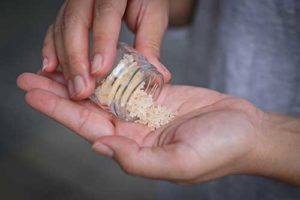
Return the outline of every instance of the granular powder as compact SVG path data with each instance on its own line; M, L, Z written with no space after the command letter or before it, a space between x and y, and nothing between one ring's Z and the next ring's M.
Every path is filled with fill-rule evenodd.
M106 79L102 81L101 85L96 88L94 93L97 98L102 105L107 105L109 108L113 102L119 102L119 106L126 108L131 118L136 119L135 122L146 125L153 130L159 127L168 123L175 116L166 106L155 105L152 95L144 91L145 83L143 80L143 71L138 70L139 66L134 60L132 56L126 53L112 72Z
M125 108L129 111L129 115L134 118L138 118L137 122L146 125L152 129L153 130L160 127L161 126L167 124L174 116L174 115L170 110L163 106L157 105L154 104L153 99L151 95L146 93L142 88L144 87L144 81L135 91L127 104L127 108Z

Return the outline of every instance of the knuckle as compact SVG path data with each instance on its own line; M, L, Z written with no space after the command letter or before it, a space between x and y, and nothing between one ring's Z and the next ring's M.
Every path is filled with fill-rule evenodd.
M73 68L80 66L83 62L82 63L81 55L76 52L66 52L67 56L67 61L66 61L69 66L74 66Z
M66 10L63 15L62 18L62 24L61 22L62 29L66 29L69 26L73 26L82 25L86 27L88 27L88 21L83 17L79 14L75 12Z
M159 43L153 40L149 39L148 40L144 40L143 43L142 48L152 51L154 53L155 53L156 56L159 56L160 52L160 45L158 44Z
M122 17L122 16L121 12L117 9L115 7L112 1L103 1L100 3L96 3L95 8L95 16L97 17L101 16L100 17L107 14L111 15L115 15L116 17L121 19Z
M56 36L61 35L62 31L60 25L59 26L57 22L54 26L54 35Z
M110 43L116 39L114 38L113 34L106 32L100 32L102 33L98 33L93 36L93 42L97 44L98 48L101 47L103 48L104 47L100 44L102 43Z
M78 57L77 53L73 52L67 52L68 61L71 62L76 62L78 58L76 57Z

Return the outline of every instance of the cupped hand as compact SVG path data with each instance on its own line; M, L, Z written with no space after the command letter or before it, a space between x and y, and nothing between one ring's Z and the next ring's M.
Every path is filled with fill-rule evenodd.
M168 23L168 14L169 4L168 0L148 0L144 1L134 0L66 0L62 6L59 12L56 20L49 28L46 35L42 52L44 72L54 72L60 63L68 86L68 92L70 97L75 100L80 100L90 96L95 86L94 75L99 76L104 76L111 69L115 55L122 19L124 19L128 26L135 34L135 48L139 51L163 74L165 81L170 80L170 72L158 61L160 53L160 46L164 32ZM92 50L91 54L92 60L90 63L89 54L89 32L92 32Z
M249 162L251 162L252 152L256 144L263 113L247 101L222 94L208 89L186 86L178 86L166 85L163 89L157 103L167 106L177 114L172 122L165 126L153 131L143 125L121 121L108 112L102 110L88 100L84 100L75 102L69 99L64 80L60 74L47 74L48 77L27 73L20 75L17 81L19 87L26 91L26 100L29 105L69 128L92 144L94 150L106 156L113 157L120 165L124 171L130 174L182 183L193 183L205 181L231 174L242 173L249 169Z

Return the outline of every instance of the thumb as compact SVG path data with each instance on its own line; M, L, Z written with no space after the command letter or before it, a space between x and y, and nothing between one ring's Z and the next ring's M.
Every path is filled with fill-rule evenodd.
M124 171L129 174L158 179L165 179L170 180L174 179L179 176L178 168L179 160L177 157L172 155L173 147L171 146L167 148L153 147L141 147L134 141L125 137L121 136L105 136L95 142L92 148L96 151L107 156L112 157L116 160Z
M154 54L150 52L146 52L146 53L144 52L143 54L152 65L163 75L164 81L165 83L169 82L171 78L171 74L169 70L164 66Z

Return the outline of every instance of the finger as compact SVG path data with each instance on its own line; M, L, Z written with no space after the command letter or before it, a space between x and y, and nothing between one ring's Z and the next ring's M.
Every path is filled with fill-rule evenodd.
M38 89L33 89L28 92L25 97L26 101L30 106L34 108L60 123L69 128L75 132L82 137L90 142L94 142L99 138L106 135L112 135L114 132L114 128L112 124L109 120L102 116L90 111L90 110L75 103L58 96L50 92L44 90Z
M57 71L51 72L51 73L40 71L38 71L37 74L41 76L47 77L47 78L52 80L65 86L68 86L66 85L67 83L62 73Z
M25 91L28 91L34 89L41 89L49 91L59 96L64 98L68 98L68 95L65 87L62 85L48 78L38 75L31 73L22 73L17 79L17 84L19 88Z
M91 73L95 75L102 76L108 73L112 66L114 58L116 53L117 43L121 25L121 21L125 11L127 1L123 0L122 1L116 0L96 0L95 3L94 10L93 33L93 59L92 64Z
M17 85L18 85L20 89L27 91L34 89L42 89L55 94L63 98L69 99L69 97L65 86L56 81L58 75L59 78L63 78L63 74L58 74L48 73L46 77L30 73L24 73L17 78ZM78 104L84 106L90 110L98 114L100 114L109 120L113 120L113 116L112 114L107 112L102 109L97 105L89 100L82 100L84 101L75 102Z
M106 136L101 138L94 144L92 148L96 151L106 156L113 157L120 165L124 171L130 174L135 175L151 178L173 180L184 174L181 173L184 171L180 161L187 161L183 158L182 160L181 150L180 152L177 145L170 145L164 148L158 147L139 147L137 143L130 139L120 136Z
M163 36L168 24L168 7L169 9L168 1L162 0L164 1L158 0L153 0L147 4L144 12L143 17L139 23L138 22L135 28L136 32L135 39L135 47L138 51L142 52L145 57L161 72L164 78L165 82L169 81L171 76L169 71L159 62L160 52L160 47L162 42ZM127 15L130 16L130 14Z
M42 51L42 58L43 62L42 71L47 72L52 72L55 70L58 63L58 61L55 48L54 41L53 29L53 25L51 25L48 29L44 42L44 45Z
M56 21L55 21L53 30L54 38L55 48L60 65L57 67L62 71L66 81L68 81L70 78L68 68L65 66L67 66L67 62L65 53L65 49L62 34L62 18L66 5L67 1L65 1L65 2L60 9ZM73 85L69 85L68 87L68 91L70 96L74 93L74 90Z
M91 25L92 19L93 4L93 0L72 0L67 3L64 13L62 17L62 24L61 22L66 58L66 64L65 68L68 68L69 75L68 86L73 90L71 96L74 99L78 100L86 98L90 96L94 90L95 84L94 78L90 74L90 69L89 71L90 64L88 56L89 46L89 29Z
M156 56L153 55L155 54L148 53L150 54L144 53L145 56L150 63L163 75L164 83L165 83L169 82L171 78L171 74L169 70L164 66Z

